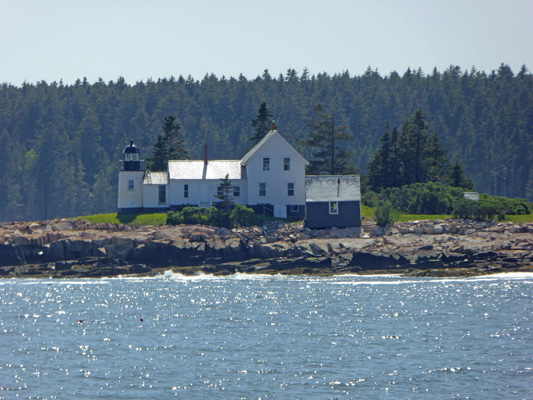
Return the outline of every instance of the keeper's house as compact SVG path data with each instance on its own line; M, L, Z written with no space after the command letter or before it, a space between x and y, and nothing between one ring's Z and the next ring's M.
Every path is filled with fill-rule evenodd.
M360 175L328 176L317 176L306 176L306 212L305 223L308 228L322 229L334 227L340 228L353 227L361 228L361 210Z
M132 142L124 150L124 160L122 169L119 173L118 196L118 213L163 210L184 205L203 207L210 207L217 201L216 196L222 179L227 175L233 186L233 200L237 203L264 210L271 215L282 218L303 218L305 211L305 168L308 163L278 132L274 125L272 130L260 141L240 160L208 160L207 146L204 146L204 160L170 160L166 172L152 172L144 169L139 150Z

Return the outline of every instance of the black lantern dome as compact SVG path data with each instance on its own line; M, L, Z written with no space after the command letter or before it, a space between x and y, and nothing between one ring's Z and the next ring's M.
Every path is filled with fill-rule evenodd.
M124 170L129 171L140 171L140 152L138 148L134 144L132 139L129 146L124 147Z

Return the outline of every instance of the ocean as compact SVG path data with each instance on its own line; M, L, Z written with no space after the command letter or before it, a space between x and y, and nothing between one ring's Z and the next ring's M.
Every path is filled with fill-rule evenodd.
M0 399L370 399L533 399L533 274L509 274L457 279L409 278L394 276L339 276L327 278L304 276L258 276L241 274L225 277L202 276L190 277L167 273L153 278L76 279L68 280L32 279L0 279Z

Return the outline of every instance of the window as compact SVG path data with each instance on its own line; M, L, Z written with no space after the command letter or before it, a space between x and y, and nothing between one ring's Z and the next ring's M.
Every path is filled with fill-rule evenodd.
M299 205L289 205L289 212L292 213L298 213L299 211Z
M233 189L233 196L235 197L239 197L240 195L240 186L235 186L234 184Z
M290 182L291 183L287 183L287 196L294 196L294 183Z
M166 186L164 185L159 185L159 204L165 204L166 202Z
M290 158L288 157L284 157L283 160L283 170L286 171L290 171Z
M188 184L184 184L184 198L188 198L189 196L189 186Z
M338 214L338 202L329 202L329 214Z
M125 153L125 161L139 161L139 154L137 153Z
M217 193L216 197L219 199L225 198L224 197L224 193L222 189L222 186L217 186Z
M263 171L270 171L270 158L263 158Z
M134 189L134 180L128 180L128 189L129 191L133 191Z
M263 196L262 197L266 196L266 183L259 183L259 196Z

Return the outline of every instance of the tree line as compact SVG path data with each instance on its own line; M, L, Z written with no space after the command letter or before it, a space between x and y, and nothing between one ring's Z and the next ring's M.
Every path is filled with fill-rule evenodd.
M101 80L91 84L85 79L66 86L62 82L27 84L18 87L5 83L0 86L0 220L32 220L116 211L118 164L124 147L133 139L144 159L150 158L161 134L161 148L166 149L178 125L182 142L172 143L173 151L186 151L190 158L202 158L204 142L208 144L210 159L233 159L242 157L255 142L254 134L269 128L252 121L263 103L268 106L267 119L274 118L281 134L310 160L320 160L319 148L312 146L311 126L332 134L320 145L350 161L339 169L347 166L386 178L373 161L377 149L390 165L401 159L403 143L414 138L411 134L417 126L416 112L423 109L425 122L432 128L429 136L423 135L424 146L430 146L435 132L440 140L434 151L446 153L448 180L470 177L476 190L499 196L533 198L533 76L525 66L516 74L504 64L497 70L489 73L475 70L465 71L453 66L442 72L435 70L430 74L409 69L401 75L395 72L383 77L371 68L358 77L348 73L311 75L306 69L300 74L291 69L275 78L267 71L254 79L217 77L210 73L199 80L182 76L129 84L122 78L107 83ZM402 160L402 168L387 179L402 179L409 183L420 171L417 164L426 160ZM165 133L161 127L168 115L176 116ZM430 174L441 173L437 164ZM330 119L320 117L320 112L325 112ZM386 147L401 151L387 152Z

